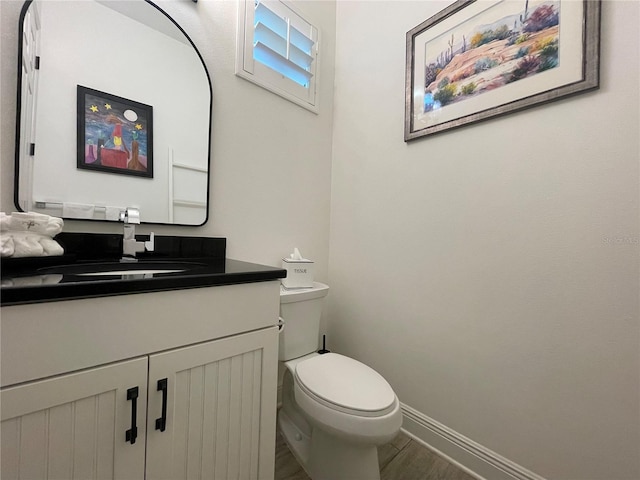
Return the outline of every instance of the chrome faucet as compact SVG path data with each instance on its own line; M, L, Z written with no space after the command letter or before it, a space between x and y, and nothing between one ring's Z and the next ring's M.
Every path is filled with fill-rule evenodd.
M137 261L136 254L146 251L154 252L154 233L151 232L149 241L136 241L135 234L135 225L140 223L140 213L138 209L132 208L128 208L120 213L120 221L124 222L123 245L123 256L121 261Z

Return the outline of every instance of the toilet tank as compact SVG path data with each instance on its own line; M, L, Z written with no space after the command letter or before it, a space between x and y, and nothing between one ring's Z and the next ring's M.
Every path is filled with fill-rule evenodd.
M279 361L286 361L314 352L318 350L318 343L320 323L324 299L328 293L329 287L323 283L314 282L312 288L286 289L281 286L280 299L280 315L284 322L284 326L280 333L279 348Z

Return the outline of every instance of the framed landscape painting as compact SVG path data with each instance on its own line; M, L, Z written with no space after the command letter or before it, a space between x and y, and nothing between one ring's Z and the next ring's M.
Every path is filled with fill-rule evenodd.
M111 94L77 85L77 168L82 169L111 173L153 178L153 110L151 106Z
M406 36L405 113L405 141L411 140L527 108L567 96L599 88L600 0L459 0L409 31Z

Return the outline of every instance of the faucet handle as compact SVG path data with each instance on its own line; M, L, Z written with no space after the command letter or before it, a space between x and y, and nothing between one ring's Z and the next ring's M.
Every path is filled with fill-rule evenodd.
M151 232L150 235L150 240L144 242L145 250L149 252L153 252L154 250L154 232Z

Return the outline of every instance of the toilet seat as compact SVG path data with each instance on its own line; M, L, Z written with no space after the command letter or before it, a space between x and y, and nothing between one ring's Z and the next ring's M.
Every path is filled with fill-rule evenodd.
M397 407L397 400L394 391L385 379L376 371L364 364L354 359L334 353L326 354L312 357L297 364L295 368L295 378L299 387L303 392L314 400L328 408L351 415L366 417L381 417L394 411Z

